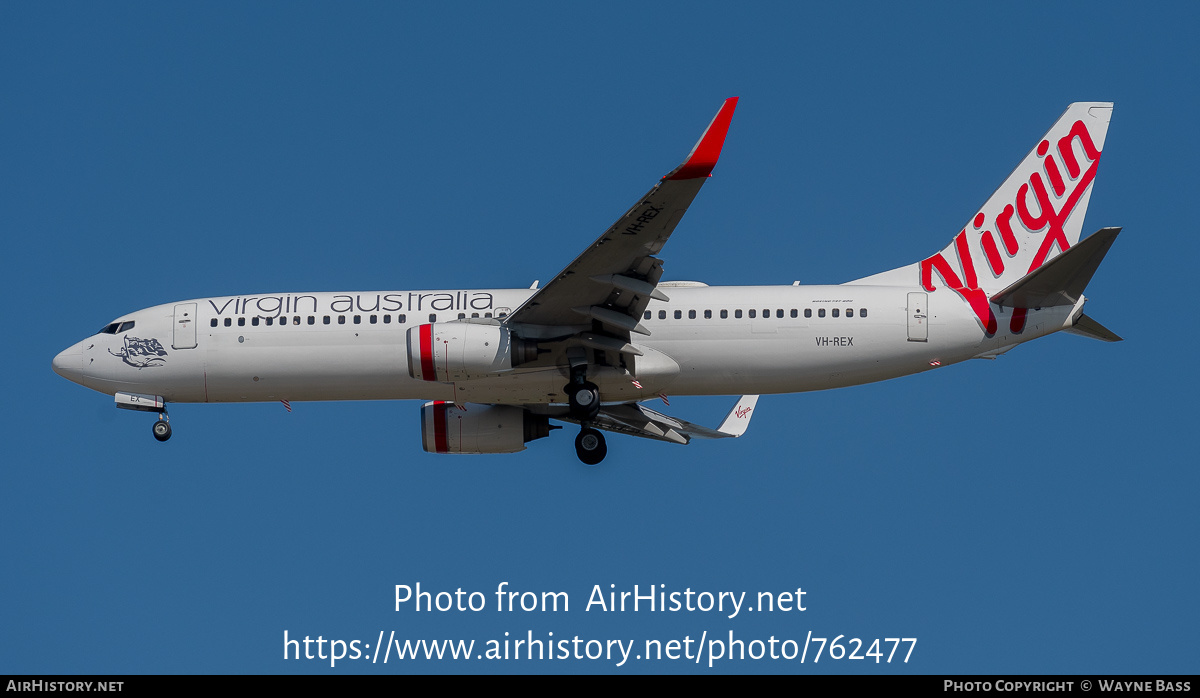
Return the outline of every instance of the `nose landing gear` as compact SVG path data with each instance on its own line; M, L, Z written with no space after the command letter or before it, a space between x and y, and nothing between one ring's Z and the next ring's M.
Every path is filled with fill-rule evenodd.
M154 438L161 442L168 440L171 435L171 429L165 405L167 401L161 396L126 393L116 392L114 398L116 407L129 410L158 413L158 419L152 426Z
M168 417L164 411L160 413L159 418L152 426L153 434L155 439L161 442L167 441L171 436L172 432Z

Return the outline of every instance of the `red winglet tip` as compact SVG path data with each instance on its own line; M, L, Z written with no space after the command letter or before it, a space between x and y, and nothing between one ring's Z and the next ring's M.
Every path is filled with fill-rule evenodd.
M685 162L663 179L679 180L708 177L717 163L738 101L738 97L731 97L724 102L721 108L691 152Z

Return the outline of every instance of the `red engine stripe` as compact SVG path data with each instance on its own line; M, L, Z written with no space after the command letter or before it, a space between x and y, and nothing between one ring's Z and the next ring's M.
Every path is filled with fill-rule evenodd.
M446 413L450 406L448 403L437 403L433 406L434 420L434 435L435 439L434 444L437 453L448 453L447 424L447 417Z
M420 355L422 374L422 379L428 381L435 381L435 372L433 356L432 324L425 324L420 326Z

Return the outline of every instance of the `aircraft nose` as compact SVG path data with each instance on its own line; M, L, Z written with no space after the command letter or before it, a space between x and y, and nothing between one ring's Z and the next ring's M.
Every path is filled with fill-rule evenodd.
M82 353L77 346L73 346L57 355L53 360L52 365L53 370L62 377L77 383L82 383L83 374L82 367Z

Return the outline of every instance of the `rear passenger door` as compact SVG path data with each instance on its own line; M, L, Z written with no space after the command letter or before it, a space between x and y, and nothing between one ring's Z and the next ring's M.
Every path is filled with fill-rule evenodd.
M928 307L927 294L923 292L909 292L908 297L907 311L908 317L908 341L926 342L928 338Z

